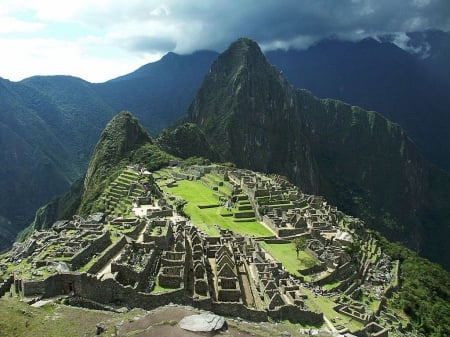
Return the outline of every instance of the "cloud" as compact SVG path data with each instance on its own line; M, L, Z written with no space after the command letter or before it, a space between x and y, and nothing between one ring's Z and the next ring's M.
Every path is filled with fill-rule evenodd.
M108 51L107 59L113 62L146 63L167 52L190 53L199 49L222 51L234 40L240 37L254 38L265 50L280 48L306 48L320 39L332 36L355 40L371 36L393 34L430 29L450 30L450 1L446 0L288 0L279 1L267 0L216 0L212 1L184 0L126 0L98 0L94 2L90 0L65 1L53 0L0 0L0 17L9 20L9 25L0 24L0 43L13 39L22 38L22 43L31 43L38 48L45 47L42 39L46 39L61 52L69 45L77 44L78 55L82 64L97 63L98 59ZM57 34L63 24L80 30L78 34ZM99 40L94 44L86 42L93 36ZM4 76L4 69L0 68L0 76ZM33 59L26 64L36 64ZM15 45L19 45L20 41L16 40ZM34 39L41 39L38 44Z
M122 9L118 1L108 1L108 6L101 8L85 8L78 19L95 18L97 24L107 28L111 35L134 36L142 38L148 35L150 40L162 35L165 41L173 41L167 44L148 44L149 51L155 51L155 46L160 46L161 51L174 47L175 52L188 53L198 49L213 49L219 52L235 39L242 36L250 37L268 48L277 47L306 47L315 41L332 35L345 38L358 39L370 36L434 28L450 31L450 2L446 0L405 0L401 1L381 0L344 0L340 1L320 0L287 0L281 1L261 0L256 3L250 0L232 1L228 0L204 1L144 1L130 0ZM133 51L137 51L134 44L122 45ZM138 48L142 52L146 48Z
M133 71L149 60L135 56L131 57L125 53L103 44L101 40L96 37L88 37L81 40L71 41L63 41L55 39L40 38L25 39L21 38L7 39L0 39L0 44L2 48L2 61L0 65L0 76L15 81L35 75L70 75L77 76L92 82L102 82L125 74ZM159 59L162 54L158 54L148 58L152 61ZM101 46L101 53L95 48Z
M176 47L176 42L169 38L167 39L162 37L150 36L146 36L142 35L140 36L132 36L127 38L123 43L126 48L134 51L152 53L157 53L161 51L173 51Z
M29 33L36 32L40 30L45 27L45 24L32 22L23 21L13 17L0 17L0 34L9 33Z

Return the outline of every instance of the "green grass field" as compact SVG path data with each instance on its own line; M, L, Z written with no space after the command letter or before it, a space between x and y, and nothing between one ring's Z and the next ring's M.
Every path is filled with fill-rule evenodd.
M269 244L270 243L261 242L261 247L265 249L265 250L282 264L288 272L294 275L301 276L298 270L308 268L312 266L316 263L315 259L307 253L303 251L299 251L299 257L297 258L295 247L293 243Z
M0 336L17 337L37 336L48 337L73 336L94 336L96 330L95 325L102 321L111 319L119 315L110 312L84 309L60 305L47 304L40 308L35 308L30 306L23 302L19 302L18 298L6 296L0 299L0 315L2 318L0 321Z
M213 191L199 182L182 180L178 182L178 186L174 187L163 187L164 191L173 195L184 199L188 202L184 207L184 211L189 215L193 223L197 225L199 229L203 230L209 235L214 236L218 236L219 232L214 226L215 224L224 229L228 229L234 232L242 235L258 237L269 237L275 235L270 231L257 221L239 222L235 222L232 217L224 217L219 214L227 212L223 207L217 207L200 209L197 205L208 205L217 204L218 200L213 195Z

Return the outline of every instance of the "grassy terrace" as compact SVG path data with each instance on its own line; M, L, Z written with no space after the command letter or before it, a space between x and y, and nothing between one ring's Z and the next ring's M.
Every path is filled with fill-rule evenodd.
M232 217L220 215L228 213L223 207L214 207L201 209L197 206L201 206L218 204L218 200L213 195L213 191L199 182L182 180L177 182L179 186L173 187L162 187L165 192L184 199L188 202L184 208L185 212L198 227L209 235L214 236L218 236L219 232L214 226L215 224L224 229L229 229L236 233L243 235L258 237L270 237L274 234L257 221L233 221Z
M299 257L297 258L295 247L293 243L270 244L265 242L261 242L261 247L267 251L270 255L279 261L290 274L298 276L303 276L297 271L300 269L305 269L317 264L314 258L306 252L302 251L299 252Z
M363 326L363 324L355 320L350 317L343 314L337 312L332 309L336 305L332 299L322 296L315 296L312 291L306 288L302 288L302 290L308 297L306 300L306 304L313 309L318 309L323 312L324 316L331 320L335 320L335 323L333 323L336 327L340 325L347 327L351 331L355 331L361 329Z

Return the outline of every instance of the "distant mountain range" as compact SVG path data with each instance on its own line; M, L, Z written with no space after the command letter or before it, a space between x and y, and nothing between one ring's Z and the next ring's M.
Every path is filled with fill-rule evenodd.
M101 84L93 84L80 79L66 76L33 77L19 82L11 82L0 78L0 186L2 193L0 199L0 251L13 241L15 233L30 223L36 208L63 191L85 171L90 155L104 125L120 110L130 110L153 135L183 117L217 54L213 52L201 51L190 55L168 54L159 61L144 66L132 73ZM356 43L332 40L323 41L305 51L275 51L267 53L268 61L277 66L294 86L307 88L320 97L332 97L379 111L406 129L427 158L446 169L450 168L450 114L447 109L450 98L445 93L450 91L448 34L442 32L410 33L410 49L417 53L408 53L391 43L392 37L384 37L382 41L366 40ZM203 130L194 139L203 137Z
M296 50L268 52L266 56L271 63L281 70L291 84L298 88L305 88L321 98L335 98L370 110L374 110L402 126L428 159L442 168L450 170L450 34L436 31L421 33L410 33L409 52L400 48L391 42L392 37L384 37L379 41L372 39L366 39L359 42L350 42L334 40L324 40L306 50L300 51Z
M85 172L91 153L100 134L106 124L115 114L124 109L132 110L146 128L154 134L172 123L185 113L188 106L210 65L217 54L213 52L202 51L185 56L169 53L162 60L142 67L133 73L102 84L92 84L81 79L68 76L37 76L17 82L0 79L0 190L0 251L6 248L13 242L18 231L30 224L38 207L46 203L53 197L67 190L71 184Z

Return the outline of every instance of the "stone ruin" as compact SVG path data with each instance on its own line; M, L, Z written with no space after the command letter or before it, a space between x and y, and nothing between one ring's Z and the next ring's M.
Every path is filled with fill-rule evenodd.
M276 240L303 237L307 239L307 252L317 260L314 265L298 272L310 278L311 282L305 283L304 278L291 276L279 262L275 261L261 248L260 240L238 235L226 230L220 230L220 237L210 237L196 228L189 220L176 214L158 186L146 186L154 193L134 198L133 206L136 216L132 218L117 218L111 221L106 230L104 214L96 214L86 219L76 217L72 220L57 221L49 231L36 232L24 243L15 245L5 261L18 264L25 259L35 270L28 275L24 270L14 275L16 287L24 296L38 295L44 297L74 293L107 305L119 301L125 305L173 303L187 303L223 314L244 316L250 319L288 319L310 324L324 321L321 312L308 306L308 294L312 290L315 296L340 296L333 310L366 325L372 335L383 336L385 332L372 323L381 313L382 300L396 285L398 263L382 253L372 237L365 240L364 253L355 261L346 251L352 245L361 226L359 220L346 217L334 207L328 205L323 198L304 194L280 176L270 176L231 168L194 166L183 172L178 170L173 173L174 179L190 179L201 180L205 174L213 172L223 177L223 185L233 193L231 198L221 194L212 181L201 181L217 193L217 198L223 206L240 204L240 211L250 213L274 231ZM359 300L374 295L381 306L375 311ZM46 278L39 278L39 270L43 267L58 273ZM324 290L322 285L337 282L336 288ZM97 294L86 289L105 289L105 294ZM54 263L65 263L67 268L62 267ZM157 285L160 292L154 294Z

